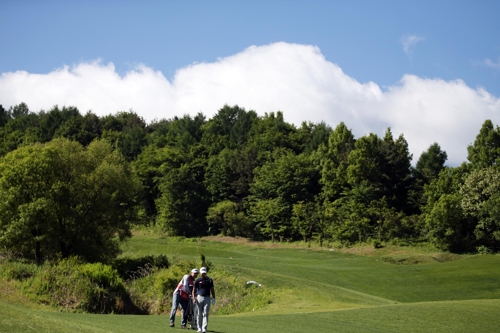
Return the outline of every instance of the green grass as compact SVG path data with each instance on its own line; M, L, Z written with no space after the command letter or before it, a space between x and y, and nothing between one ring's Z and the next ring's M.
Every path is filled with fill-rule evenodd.
M273 293L274 301L267 307L243 314L226 316L211 316L209 331L228 333L232 332L251 333L284 331L291 332L498 332L500 318L500 255L452 256L437 256L429 250L407 248L403 254L386 248L366 256L323 249L312 249L293 247L252 246L209 241L177 240L152 236L138 235L123 246L124 254L144 255L149 254L166 254L171 258L196 260L201 252L217 267L221 267L244 280L256 280ZM34 306L20 299L8 295L0 289L0 332L144 332L177 331L178 327L169 329L167 316L94 315L57 312L42 306Z
M339 311L303 313L294 313L278 315L252 315L212 316L210 320L209 331L223 333L235 332L242 333L258 333L282 331L299 333L308 332L459 332L482 332L489 333L498 331L500 307L500 300L473 300L471 301L459 301L424 303L403 304ZM168 316L95 315L54 312L0 303L0 332L83 332L148 332L182 332L178 328L168 329Z
M164 253L177 255L182 258L196 257L198 253L204 253L208 259L250 280L256 280L271 288L282 288L284 278L288 285L301 289L309 286L342 288L348 291L397 302L423 302L453 300L484 299L500 299L500 256L487 255L465 256L458 260L412 265L398 265L387 263L378 256L361 256L337 251L300 249L301 248L268 248L247 246L236 244L205 242L173 242L164 238L142 237L134 237L125 247L125 251L141 254L151 253L155 254Z

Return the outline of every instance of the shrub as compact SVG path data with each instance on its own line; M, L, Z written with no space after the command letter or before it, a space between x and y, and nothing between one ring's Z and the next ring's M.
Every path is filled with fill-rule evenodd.
M264 287L259 287L255 285L247 285L246 282L238 279L234 276L222 270L214 270L210 275L214 282L217 298L217 303L211 307L211 312L215 314L230 314L250 311L261 308L271 303L273 298L271 292Z
M478 253L483 255L486 254L491 254L492 252L489 248L483 245L476 247Z
M200 259L199 264L200 262L200 267L205 267L207 270L207 272L210 272L210 270L213 265L213 263L211 261L207 260L204 254L200 253Z
M22 288L29 298L38 302L48 304L70 311L81 311L95 313L123 313L136 312L134 307L130 303L124 286L117 272L109 266L100 263L92 264L82 264L78 258L73 257L62 261L54 265L48 264L41 266L33 277L22 282Z
M156 314L169 313L171 309L172 294L181 278L186 274L188 270L181 266L173 266L168 269L162 269L153 271L151 274L146 276L129 280L127 284L131 299L134 303L145 312L151 314Z
M31 277L35 274L37 270L37 266L32 263L28 263L12 261L11 263L10 261L0 265L0 277L8 280L12 280L21 281L27 279Z
M378 249L383 247L381 241L377 239L373 239L372 242L373 247L376 249Z
M142 270L161 269L168 268L170 265L169 261L166 255L161 254L159 255L148 255L140 257L124 257L116 259L111 264L114 269L116 269L121 278L125 280L131 278L136 278L137 272Z
M118 274L111 266L105 265L101 263L92 263L90 264L85 264L80 267L80 270L84 277L86 277L95 285L113 292L125 293L125 289L123 283Z
M132 301L145 312L151 314L166 314L170 313L171 309L172 294L183 275L188 274L189 270L187 267L192 267L192 263L184 262L182 264L170 267L169 269L162 269L154 272L146 277L129 280L127 285ZM263 307L272 302L272 297L270 292L264 288L251 285L247 286L245 281L241 281L224 271L219 270L215 271L212 266L213 271L209 275L214 281L217 297L217 301L216 305L211 307L211 312L215 314L230 314L240 312L249 311Z

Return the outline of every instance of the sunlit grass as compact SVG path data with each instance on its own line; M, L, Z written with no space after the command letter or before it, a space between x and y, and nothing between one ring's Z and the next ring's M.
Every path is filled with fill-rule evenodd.
M437 253L428 249L396 248L384 248L377 251L362 247L343 251L285 245L233 243L186 239L172 239L148 235L137 235L123 246L125 255L166 254L169 258L196 261L202 252L214 265L214 269L221 268L245 281L254 279L273 295L273 302L264 308L237 315L210 317L209 331L251 333L284 331L291 332L495 332L500 322L500 255L457 256ZM61 313L46 307L29 305L10 285L0 290L0 332L151 332L170 331L167 316L134 316Z

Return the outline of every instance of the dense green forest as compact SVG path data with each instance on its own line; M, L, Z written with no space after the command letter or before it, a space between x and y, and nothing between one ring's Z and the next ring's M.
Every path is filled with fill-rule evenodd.
M67 258L76 255L90 262L105 262L119 252L119 240L129 237L134 226L152 226L171 235L193 237L218 234L247 237L258 240L319 242L320 246L333 241L347 245L359 242L371 242L376 246L389 242L396 244L424 241L430 242L440 249L455 252L498 252L500 240L500 129L489 120L485 121L474 142L468 148L468 161L457 167L445 166L447 155L436 142L412 165L407 141L402 134L395 139L389 127L382 138L372 132L356 139L347 124L341 123L334 128L324 123L304 123L299 127L286 122L281 111L260 115L237 106L224 106L209 120L202 114L158 120L147 124L134 110L100 117L89 111L83 116L76 107L54 107L48 111L31 112L25 103L7 109L0 107L0 248L40 262L46 259Z

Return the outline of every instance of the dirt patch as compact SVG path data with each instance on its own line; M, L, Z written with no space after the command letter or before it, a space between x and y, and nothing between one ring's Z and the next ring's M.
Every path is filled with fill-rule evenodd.
M338 251L343 253L356 254L356 255L371 256L375 254L379 254L380 253L380 249L376 249L372 246L355 246L357 247L335 249Z
M218 236L206 236L201 238L202 240L220 242L234 244L238 244L257 247L266 248L294 248L303 249L326 250L330 250L330 248L325 246L323 247L315 246L313 245L309 247L308 245L303 243L285 242L267 242L255 241L242 237Z
M430 256L406 256L402 257L394 256L385 256L381 258L382 261L390 264L401 265L409 265L426 264L435 263L436 261Z
M451 253L436 253L431 256L437 261L440 262L444 262L455 261L463 258L463 256Z
M207 236L202 238L202 239L210 241L215 241L227 243L236 244L243 244L247 245L253 243L258 244L262 244L259 242L254 242L246 238L242 237L219 236L218 236Z
M264 248L283 248L304 249L319 251L332 251L349 254L372 257L378 257L383 261L393 264L402 264L407 265L429 263L440 263L462 259L462 256L456 254L435 252L425 247L405 247L394 245L389 245L379 248L374 248L373 245L356 245L352 247L332 247L313 245L309 247L306 243L294 242L295 243L281 242L274 242L276 243L255 241L242 237L218 236L207 236L202 238L202 240L219 242Z
M232 244L244 245L249 246L263 248L279 248L292 247L292 245L287 243L282 243L274 242L276 243L266 242L252 241L252 240L242 237L218 236L207 236L200 239L210 241L227 243Z
M442 263L457 260L461 258L459 255L446 253L436 253L428 255L399 255L385 256L381 257L381 260L389 264L404 265L431 264L434 263Z

